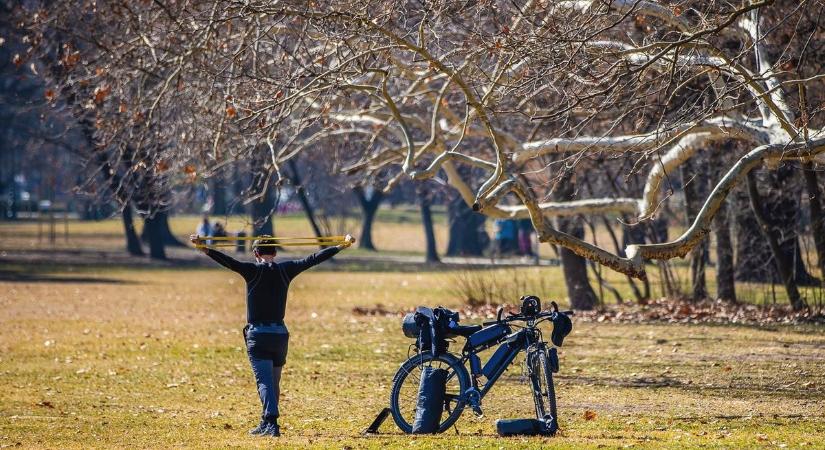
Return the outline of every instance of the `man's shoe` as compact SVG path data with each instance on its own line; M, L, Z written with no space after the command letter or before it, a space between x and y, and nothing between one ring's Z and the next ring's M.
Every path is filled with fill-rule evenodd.
M261 434L263 436L279 437L280 435L280 429L279 425L271 423L267 424L264 430Z
M261 435L266 431L269 424L263 421L261 421L258 426L250 430L249 433L251 435Z

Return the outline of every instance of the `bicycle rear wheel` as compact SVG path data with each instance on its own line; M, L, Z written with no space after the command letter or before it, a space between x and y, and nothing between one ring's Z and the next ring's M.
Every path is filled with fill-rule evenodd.
M411 433L415 416L421 372L428 365L448 371L444 412L439 426L438 433L444 432L457 421L463 411L465 404L461 396L470 386L469 376L466 369L456 357L448 353L443 354L434 358L430 353L422 353L413 356L403 363L394 377L390 400L390 406L393 418L398 427L405 433Z
M527 362L536 411L537 418L544 421L550 434L555 434L558 428L557 417L557 406L551 367L547 353L547 349L545 345L540 345L533 348L527 355Z

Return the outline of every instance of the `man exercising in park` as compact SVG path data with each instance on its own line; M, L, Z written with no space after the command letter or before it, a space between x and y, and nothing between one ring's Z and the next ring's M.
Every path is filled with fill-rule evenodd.
M205 254L223 266L241 275L247 283L247 323L244 332L248 355L255 378L263 410L261 423L249 433L255 435L280 436L278 419L279 386L282 370L287 355L289 334L284 322L287 293L290 282L300 273L332 257L341 250L350 246L356 240L349 234L340 245L328 247L303 259L275 262L277 241L266 235L253 242L253 252L256 259L255 263L238 261L212 248L199 247ZM191 235L190 240L198 246L204 245L204 239L197 235Z

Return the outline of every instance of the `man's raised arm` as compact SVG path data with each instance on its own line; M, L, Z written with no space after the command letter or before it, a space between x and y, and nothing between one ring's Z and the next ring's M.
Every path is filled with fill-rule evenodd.
M347 235L343 244L326 248L310 255L302 259L289 261L282 263L285 270L290 279L291 279L304 271L329 259L343 249L348 248L355 240L351 235Z
M205 247L198 247L202 252L221 265L235 272L240 274L245 278L253 273L255 269L254 264L250 263L241 262L223 253L213 249ZM197 246L202 244L202 239L196 235L192 235L190 238L191 242Z

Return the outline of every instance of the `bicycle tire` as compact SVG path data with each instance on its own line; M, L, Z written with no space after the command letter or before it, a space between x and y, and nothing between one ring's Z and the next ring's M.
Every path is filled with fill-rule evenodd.
M445 365L452 369L453 373L449 375L448 382L457 376L458 386L457 392L451 392L450 387L447 392L456 396L450 412L441 422L437 433L441 433L445 431L455 423L461 415L465 406L463 395L470 387L470 378L466 369L454 355L446 353L433 358L431 353L422 353L413 356L403 363L393 378L393 383L390 395L390 407L393 420L402 431L408 434L412 432L412 424L415 412L414 405L410 412L408 404L402 410L400 398L402 390L405 386L404 382L419 368L436 361ZM418 381L413 381L413 387L417 393ZM409 419L404 416L407 412L411 413ZM405 400L405 404L410 402Z
M527 359L537 418L545 422L547 432L552 435L558 430L557 409L554 384L546 346L539 345L529 352Z

